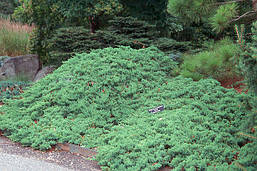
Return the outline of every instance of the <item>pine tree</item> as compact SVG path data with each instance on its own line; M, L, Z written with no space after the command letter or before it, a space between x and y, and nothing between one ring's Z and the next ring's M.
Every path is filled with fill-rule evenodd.
M168 9L169 12L174 15L180 17L180 19L184 21L184 23L190 24L195 23L207 23L211 24L213 29L218 33L222 32L231 25L235 23L251 23L255 21L257 17L257 10L255 6L256 0L251 0L253 1L247 0L248 1L238 0L231 1L229 0L224 0L222 3L218 0L179 0L181 1L173 0L169 0Z
M253 92L257 97L257 22L254 22L252 28L252 42L245 45L245 43L242 35L244 31L242 27L241 29L241 33L240 33L238 28L236 25L236 31L238 38L238 43L239 43L241 47L243 52L242 53L240 56L238 63L239 67L243 73L244 77L245 76L248 86L249 87L251 92Z
M137 18L129 17L115 17L115 18L109 21L110 25L111 25L108 29L112 34L116 36L116 40L113 44L118 45L129 46L136 49L142 48L149 47L160 33L157 30L156 26L148 23L147 22L142 20L138 20Z

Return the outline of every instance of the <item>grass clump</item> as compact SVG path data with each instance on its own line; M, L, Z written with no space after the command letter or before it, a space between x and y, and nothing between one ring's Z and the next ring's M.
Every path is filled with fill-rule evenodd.
M236 68L233 59L240 51L239 47L230 40L228 39L224 39L219 42L209 47L209 49L205 51L198 53L194 55L188 55L184 57L184 62L181 67L181 74L182 76L191 78L194 80L199 80L203 78L211 78L209 77L216 79L220 81L225 80L228 78L232 78L236 76Z
M40 80L22 94L22 99L16 100L6 100L0 116L0 129L13 140L20 142L24 145L43 150L47 149L58 142L67 142L77 144L86 147L98 147L99 153L96 159L103 168L114 170L154 170L168 165L177 170L199 168L206 169L215 167L226 168L235 168L234 162L238 161L244 167L251 169L255 160L252 156L256 153L250 146L241 145L249 140L236 134L240 131L240 126L247 117L247 110L243 105L239 107L241 96L234 91L222 88L217 81L211 79L195 82L191 79L181 77L171 78L176 65L170 58L154 48L148 48L137 50L126 47L106 48L102 50L94 50L90 53L78 54L73 58L69 60L51 74ZM165 104L165 111L151 115L147 110L162 104ZM254 145L255 139L249 144ZM240 160L236 159L239 152ZM250 135L256 137L256 133Z
M19 23L15 22L12 22L8 19L1 19L0 17L0 56L15 56L27 54L29 53L29 47L28 49L29 41L29 35L32 31L33 27L27 25L23 25Z

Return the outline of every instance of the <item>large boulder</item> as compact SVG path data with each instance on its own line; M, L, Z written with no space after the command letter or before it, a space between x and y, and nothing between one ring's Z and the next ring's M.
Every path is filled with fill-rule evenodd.
M44 67L39 71L38 72L33 80L33 82L36 82L43 78L47 75L53 72L56 68L55 66L48 66Z
M25 56L10 57L6 58L2 61L2 65L0 67L0 80L8 79L18 77L20 76L25 77L29 80L33 80L35 76L40 68L39 57L36 55L23 55Z

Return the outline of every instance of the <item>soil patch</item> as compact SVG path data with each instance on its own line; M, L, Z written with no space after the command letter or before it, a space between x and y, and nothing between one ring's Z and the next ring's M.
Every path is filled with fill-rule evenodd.
M241 94L242 92L247 93L248 91L248 89L246 89L246 85L243 83L244 79L239 77L232 77L234 78L229 78L222 80L218 80L221 84L221 86L228 89L232 89L232 88L236 90L237 92Z

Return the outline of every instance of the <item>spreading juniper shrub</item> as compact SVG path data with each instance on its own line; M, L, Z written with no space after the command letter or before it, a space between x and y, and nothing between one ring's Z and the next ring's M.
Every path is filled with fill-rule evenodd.
M250 138L252 142L242 147L237 143L241 141L246 142L246 138L242 139L238 134L241 130L241 126L247 117L247 111L243 106L239 107L241 95L236 94L235 91L226 89L220 86L217 81L210 79L202 80L198 82L194 82L190 79L186 79L181 77L177 77L169 80L167 84L162 84L144 95L145 104L135 112L133 117L128 118L118 125L114 127L110 133L104 136L102 141L107 144L100 147L97 159L102 167L112 170L155 170L165 166L169 166L176 170L189 170L216 169L227 170L231 169L240 170L237 165L239 164L248 170L254 170L256 158L256 139ZM166 110L155 114L148 113L148 109L163 103Z
M6 101L6 105L2 108L5 114L0 116L0 129L13 140L29 146L43 150L50 148L50 145L57 142L68 142L90 146L94 146L97 137L109 131L113 125L117 125L122 120L128 117L138 109L144 103L140 98L142 95L170 78L176 65L169 57L165 55L155 48L150 48L139 50L134 50L128 47L121 47L119 48L107 48L103 50L97 50L93 51L89 54L79 54L75 57L69 60L52 74L36 83L27 91L22 95L23 99L12 101Z
M155 170L168 165L176 170L209 170L213 169L222 170L246 168L248 170L254 170L256 159L256 132L247 132L247 137L240 134L242 125L248 117L248 109L243 103L243 96L230 89L226 89L220 86L218 81L208 79L195 82L191 79L181 77L171 78L176 65L170 58L154 48L135 50L128 47L108 48L101 50L95 50L88 54L79 54L66 62L52 74L35 83L32 87L23 93L22 99L16 100L6 100L0 118L0 129L13 140L20 142L24 145L43 150L47 149L58 142L67 142L87 147L98 147L99 154L96 158L103 169L116 170ZM165 106L165 110L154 114L148 112L148 110L162 104Z

